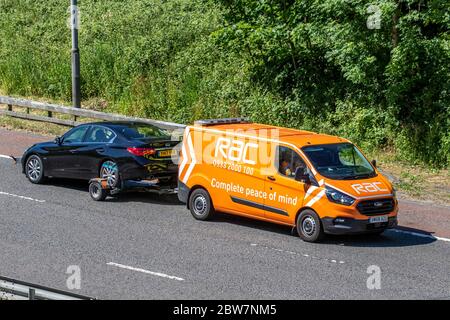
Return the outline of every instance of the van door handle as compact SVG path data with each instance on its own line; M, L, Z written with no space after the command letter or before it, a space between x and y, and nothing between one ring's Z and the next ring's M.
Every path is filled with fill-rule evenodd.
M268 176L267 178L272 181L275 181L277 179L273 176Z

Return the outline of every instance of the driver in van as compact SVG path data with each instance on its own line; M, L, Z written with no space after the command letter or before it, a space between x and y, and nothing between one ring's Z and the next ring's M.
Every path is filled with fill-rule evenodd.
M283 159L281 162L280 167L280 173L284 174L282 175L290 176L292 175L292 171L287 160Z

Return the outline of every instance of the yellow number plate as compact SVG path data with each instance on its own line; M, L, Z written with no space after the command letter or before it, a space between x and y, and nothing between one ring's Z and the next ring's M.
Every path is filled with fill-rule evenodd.
M158 156L161 157L169 157L173 155L176 155L176 150L172 149L171 150L167 150L159 151Z

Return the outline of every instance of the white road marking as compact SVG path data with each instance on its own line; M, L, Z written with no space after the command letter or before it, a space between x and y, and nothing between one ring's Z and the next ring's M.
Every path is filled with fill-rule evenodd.
M415 232L402 230L400 229L388 229L387 231L399 233L409 234L410 235L426 238L434 239L447 242L450 242L450 240L449 238L437 237L432 235L419 233Z
M334 263L345 264L345 261L332 259L323 258L309 255L310 254L304 254L296 252L284 250L282 249L260 245L253 243L249 244L254 247L258 247L257 246L265 249L274 251L279 252L286 253L292 255L297 255L305 257L312 259L327 261L327 262Z
M3 155L0 154L0 158L8 159L12 160L13 158L11 156Z
M17 198L25 200L33 201L41 203L47 202L44 200L34 199L34 198L18 195L5 192L0 191L0 195L3 195Z
M124 265L112 262L107 263L107 265L111 266L115 266L120 268L143 273L161 277L179 281L184 281L185 279L178 277L165 274L164 273L154 272L147 270Z

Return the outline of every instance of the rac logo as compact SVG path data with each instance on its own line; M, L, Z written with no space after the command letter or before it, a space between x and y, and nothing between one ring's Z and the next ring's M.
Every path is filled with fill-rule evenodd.
M382 186L384 185L380 182L373 182L371 183L365 183L357 184L353 184L352 187L358 194L368 193L379 192L385 192L390 190L380 187L380 185Z
M255 165L257 162L248 158L250 148L251 149L258 149L258 144L252 143L245 143L239 140L234 140L227 138L222 137L217 140L215 151L215 157L218 158L219 154L225 158L231 161L243 162L243 163L251 165Z

